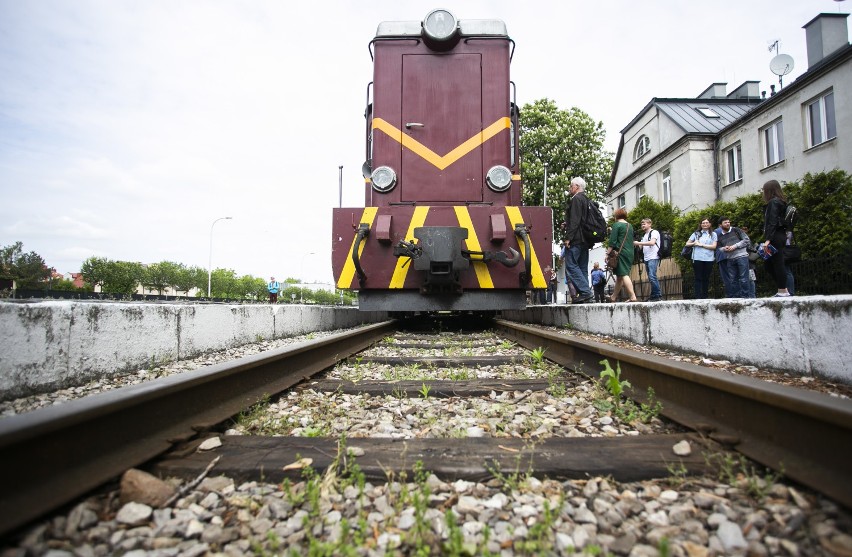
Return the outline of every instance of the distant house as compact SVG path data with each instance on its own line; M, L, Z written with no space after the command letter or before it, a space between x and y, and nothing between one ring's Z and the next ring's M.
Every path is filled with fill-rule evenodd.
M82 288L84 285L85 281L84 281L82 273L65 273L62 277L63 279L71 281L76 288Z
M808 57L808 70L776 93L774 84L769 95L760 90L758 81L747 81L727 95L725 83L714 83L694 99L653 98L622 131L613 172L605 197L610 207L630 210L646 195L660 202L670 202L684 212L759 191L767 180L776 179L783 183L798 180L805 174L840 169L852 173L852 46L848 42L847 14L820 14L805 25Z

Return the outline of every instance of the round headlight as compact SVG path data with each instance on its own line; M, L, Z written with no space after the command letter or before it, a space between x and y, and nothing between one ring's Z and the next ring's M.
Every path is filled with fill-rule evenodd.
M372 171L371 176L372 187L378 192L385 193L393 189L396 183L397 178L394 170L387 166L381 166Z
M508 189L511 184L512 175L510 170L504 166L498 165L493 167L487 172L486 179L489 187L493 190L498 192L502 192Z
M428 13L423 22L424 33L431 39L437 41L444 41L449 39L455 35L457 28L457 23L456 19L449 11L442 9L437 9Z

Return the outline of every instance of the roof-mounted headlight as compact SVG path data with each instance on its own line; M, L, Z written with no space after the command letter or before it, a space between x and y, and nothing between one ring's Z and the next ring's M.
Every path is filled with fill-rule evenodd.
M511 184L512 178L511 172L507 167L500 165L496 165L489 169L486 175L486 181L491 189L497 192L502 192L507 190Z
M396 184L397 179L395 171L387 166L381 166L372 171L370 176L373 189L381 193L386 193L393 189Z
M426 37L436 42L443 42L452 39L456 34L458 30L458 23L455 17L449 11L442 9L437 9L428 13L423 22L423 31Z

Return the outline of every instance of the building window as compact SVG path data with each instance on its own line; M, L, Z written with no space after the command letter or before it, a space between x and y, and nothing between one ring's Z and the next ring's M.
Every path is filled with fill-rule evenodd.
M636 189L636 197L637 205L645 196L645 191L646 193L645 185L644 181L637 184Z
M741 144L737 143L736 145L724 151L726 174L726 183L730 184L742 179L742 153Z
M813 147L836 137L836 126L834 104L833 91L824 95L807 105L807 116L808 138L809 140L808 147Z
M663 203L668 203L669 205L672 201L671 181L670 169L665 169L662 173L662 186L663 190L662 195Z
M647 136L643 135L637 140L634 152L634 161L642 157L650 151L650 140Z
M761 137L763 144L764 166L769 167L785 159L784 152L783 125L782 120L778 120L761 130Z
M618 208L625 208L626 206L626 194L622 194L618 196L617 200L617 204Z

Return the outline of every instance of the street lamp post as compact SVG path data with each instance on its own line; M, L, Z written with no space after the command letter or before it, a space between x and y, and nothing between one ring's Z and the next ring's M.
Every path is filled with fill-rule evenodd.
M304 303L303 302L304 280L303 275L304 261L307 256L316 254L314 252L310 252L303 255L302 258L300 268L300 280L302 281L300 284L300 304Z
M343 167L341 164L339 167L339 208L342 208L342 171Z
M215 219L211 225L210 234L210 246L209 250L208 273L208 284L207 297L210 298L211 294L212 265L213 236L213 228L218 221L223 220L230 220L233 218L229 216Z
M543 206L547 206L547 174L548 164L544 162L544 174L543 197Z

